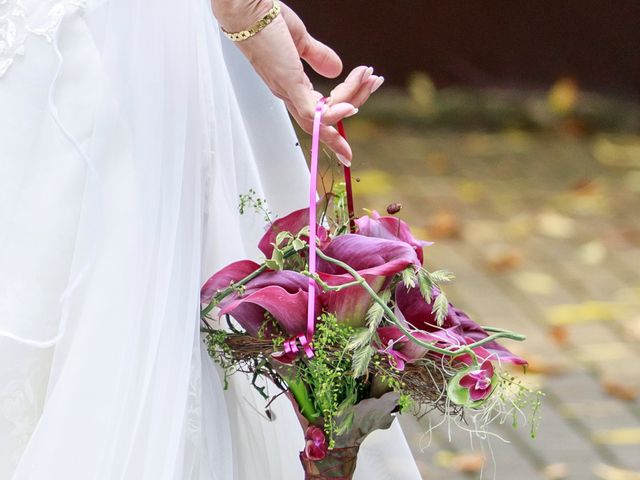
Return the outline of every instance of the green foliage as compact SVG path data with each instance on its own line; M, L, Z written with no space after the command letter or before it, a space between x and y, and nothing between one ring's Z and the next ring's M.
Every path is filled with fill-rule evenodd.
M239 195L239 202L238 209L240 214L244 214L249 209L253 209L257 214L262 214L265 222L272 223L272 212L268 208L266 200L257 197L257 193L254 189L250 189L248 193Z

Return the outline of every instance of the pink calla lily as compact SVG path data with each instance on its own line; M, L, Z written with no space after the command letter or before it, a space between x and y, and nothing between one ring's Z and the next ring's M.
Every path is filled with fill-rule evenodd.
M219 290L227 288L232 282L236 282L246 277L259 268L258 263L248 260L242 260L230 264L221 269L208 279L201 289L201 303L209 303Z
M414 327L431 333L442 332L451 337L451 345L458 345L470 344L483 339L490 335L474 322L462 311L457 309L450 304L448 306L448 311L442 326L437 326L436 315L433 309L433 303L427 303L422 296L418 288L407 288L403 284L399 284L396 289L395 295L397 311L401 312L404 319ZM491 341L473 350L482 360L491 359L499 361L504 361L518 365L526 365L527 361L515 355L496 341ZM470 359L461 356L458 360L469 364ZM439 293L436 289L433 296Z
M413 235L408 225L403 221L396 217L390 216L382 216L376 211L372 211L370 215L363 216L355 220L358 231L360 235L404 242L410 245L415 250L421 265L423 261L423 247L432 245L432 242L428 242L416 239Z
M259 242L258 247L261 252L268 258L272 256L277 235L283 231L287 231L295 235L305 227L309 225L309 208L297 210L282 218L276 220L270 224L267 230ZM325 246L329 240L329 235L327 230L321 225L317 225L317 237L320 243L321 248ZM325 204L327 200L323 199L318 202L319 206Z
M339 322L356 327L365 325L366 314L373 303L373 299L364 287L358 285L354 285L338 291L327 291L322 293L321 296L323 307L326 312L334 314ZM319 273L320 278L330 286L338 286L354 281L350 274L340 275L334 275L323 273ZM378 293L384 286L388 279L384 276L364 275L365 281Z

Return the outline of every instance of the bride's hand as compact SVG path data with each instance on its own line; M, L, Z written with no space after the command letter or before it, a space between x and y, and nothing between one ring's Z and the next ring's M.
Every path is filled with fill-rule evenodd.
M236 43L274 94L283 100L291 114L304 131L311 133L316 102L324 95L314 89L304 70L301 59L305 60L316 72L328 78L334 78L342 72L342 63L339 57L332 49L311 37L300 18L287 6L281 3L282 13L254 37ZM374 74L371 67L361 66L352 70L345 80L333 89L329 95L323 116L320 138L347 165L352 157L350 146L333 126L341 119L356 114L357 110L382 83L384 79ZM220 24L225 30L234 32L246 29L264 16L273 5L272 0L212 0L213 11Z

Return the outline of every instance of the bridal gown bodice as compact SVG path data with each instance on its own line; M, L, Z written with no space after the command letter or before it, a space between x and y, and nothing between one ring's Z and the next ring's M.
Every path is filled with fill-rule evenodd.
M243 376L232 377L228 391L202 345L198 328L198 293L202 280L229 261L259 255L254 246L262 231L261 216L237 213L238 196L253 188L280 215L304 205L309 173L284 107L262 83L235 47L219 34L206 0L53 0L0 0L0 478L16 480L194 480L302 479L297 453L303 446L302 432L285 398L275 401L275 422L264 417L264 404ZM364 442L356 476L358 480L420 479L397 421L389 431L377 432Z

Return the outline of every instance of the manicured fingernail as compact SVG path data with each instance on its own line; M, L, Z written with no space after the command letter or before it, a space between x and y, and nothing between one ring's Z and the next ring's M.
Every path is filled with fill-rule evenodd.
M374 70L373 67L368 67L365 72L366 75L369 76L373 73Z
M344 165L348 167L350 167L351 166L351 162L345 158L345 157L340 154L336 154L337 159Z
M344 116L346 117L350 117L358 113L359 111L359 109L358 108L354 108L351 112Z
M380 87L384 82L385 81L384 77L381 76L375 81L371 89L371 93L373 93L380 88Z

